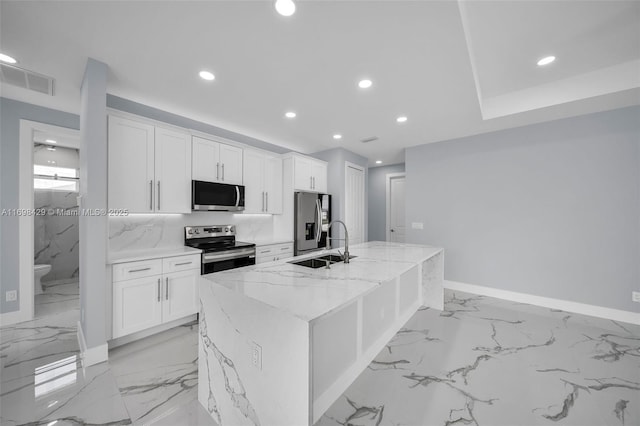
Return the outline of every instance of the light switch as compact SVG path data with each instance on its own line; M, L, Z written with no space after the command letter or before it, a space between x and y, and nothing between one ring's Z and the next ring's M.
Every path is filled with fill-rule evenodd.
M412 229L418 229L422 230L423 228L423 223L421 222L412 222Z

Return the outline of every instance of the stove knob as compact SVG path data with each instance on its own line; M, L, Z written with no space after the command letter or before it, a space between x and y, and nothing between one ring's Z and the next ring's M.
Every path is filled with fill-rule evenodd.
M229 232L230 230L230 228L229 227L225 227L225 232Z
M201 233L200 232L199 229L196 229L195 232L197 234Z
M193 234L193 230L190 229L186 232L189 234Z

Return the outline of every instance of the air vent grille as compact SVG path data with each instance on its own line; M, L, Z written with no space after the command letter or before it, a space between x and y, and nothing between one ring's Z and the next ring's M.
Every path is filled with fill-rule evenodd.
M0 64L0 81L23 88L52 96L54 95L54 84L55 80L51 77L37 73L11 65L5 64Z
M361 142L364 143L369 143L375 141L379 139L377 136L372 136L370 137L369 137L361 139Z

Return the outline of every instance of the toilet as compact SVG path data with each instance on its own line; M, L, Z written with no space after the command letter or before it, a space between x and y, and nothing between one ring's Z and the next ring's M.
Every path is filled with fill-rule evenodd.
M41 280L45 275L49 273L51 269L51 265L47 264L35 264L34 267L34 278L35 294L42 294L43 290Z

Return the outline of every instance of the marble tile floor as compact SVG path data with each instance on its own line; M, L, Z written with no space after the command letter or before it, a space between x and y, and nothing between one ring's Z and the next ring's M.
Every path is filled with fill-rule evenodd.
M45 282L43 282L43 293L35 295L34 312L34 317L39 318L64 312L68 310L79 310L79 285L78 278L62 279Z
M424 308L418 311L371 364L318 422L315 426L414 425L589 425L640 425L640 327L527 305L456 292L447 292L445 312ZM0 424L5 425L153 424L165 426L180 425L216 425L197 402L197 325L193 323L111 350L109 362L84 369L79 365L76 335L77 309L0 329Z

